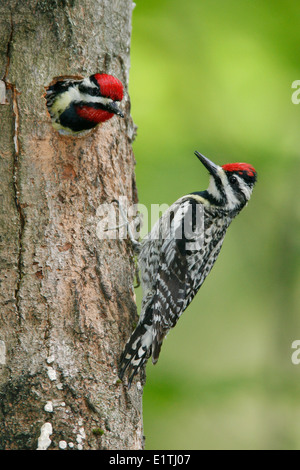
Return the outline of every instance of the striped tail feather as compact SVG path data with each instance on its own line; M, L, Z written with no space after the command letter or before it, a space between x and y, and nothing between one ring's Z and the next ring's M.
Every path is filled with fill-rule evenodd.
M143 323L137 325L136 329L135 329L126 345L121 357L119 371L119 376L122 381L124 375L127 370L128 374L128 388L130 388L132 381L134 377L140 370L151 354L152 344L152 326L147 324L143 322Z

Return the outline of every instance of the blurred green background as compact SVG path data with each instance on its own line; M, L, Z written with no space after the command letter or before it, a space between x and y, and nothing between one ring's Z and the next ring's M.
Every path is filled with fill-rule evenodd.
M136 0L137 5L133 13L130 85L133 118L139 130L134 146L139 201L148 207L152 204L171 203L186 193L206 189L208 181L207 173L193 154L196 149L219 164L245 160L256 167L259 179L250 203L229 228L222 251L214 268L196 297L165 341L158 364L154 367L148 362L147 381L144 391L144 429L147 449L300 449L300 365L292 365L292 342L300 338L300 272L299 268L300 200L300 106L292 103L292 82L300 78L300 3L293 0L272 1L252 0L191 0L184 2L177 0Z

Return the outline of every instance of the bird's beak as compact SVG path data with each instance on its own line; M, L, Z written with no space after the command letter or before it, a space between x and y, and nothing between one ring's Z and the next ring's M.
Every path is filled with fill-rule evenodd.
M105 106L105 107L107 111L115 114L120 116L120 117L124 118L124 115L114 101L111 102Z
M218 173L220 168L219 166L215 164L203 155L201 154L197 151L194 152L194 153L209 172L212 176L218 176Z

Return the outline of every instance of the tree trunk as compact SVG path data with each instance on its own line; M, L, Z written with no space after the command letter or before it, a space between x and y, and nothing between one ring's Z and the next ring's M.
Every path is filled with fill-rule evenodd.
M134 131L128 94L129 61L132 0L7 0L0 5L0 94L0 130L0 204L1 248L0 269L0 449L57 449L61 448L88 449L141 449L143 445L142 418L142 387L138 385L129 390L118 380L117 371L119 356L137 318L133 287L134 271L131 244L126 240L102 240L97 237L98 206L124 196L131 203L137 202L134 171L134 158L131 146ZM52 127L43 96L46 87L54 77L64 75L90 75L99 72L109 73L120 79L125 86L125 97L121 106L126 115L124 120L116 116L84 137L62 137Z

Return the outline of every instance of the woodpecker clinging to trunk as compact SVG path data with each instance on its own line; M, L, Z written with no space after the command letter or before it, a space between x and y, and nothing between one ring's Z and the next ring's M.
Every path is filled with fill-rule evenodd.
M123 100L123 85L118 79L110 75L104 74L95 74L87 78L79 80L73 79L58 79L46 89L45 97L48 110L51 117L53 126L60 134L67 135L79 135L93 128L98 124L112 118L115 114L124 117L116 102Z
M121 358L119 374L121 380L128 369L128 386L130 387L133 378L151 355L153 364L157 362L163 340L169 330L175 326L180 316L191 302L212 268L220 251L227 229L233 219L249 201L256 179L256 171L251 165L244 163L235 163L218 166L196 151L196 155L211 175L208 190L189 194L180 198L167 210L140 244L134 241L134 246L139 253L138 261L141 272L141 280L143 291L142 307L138 324L127 344Z

